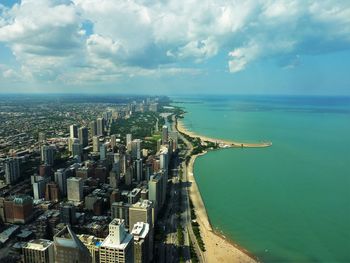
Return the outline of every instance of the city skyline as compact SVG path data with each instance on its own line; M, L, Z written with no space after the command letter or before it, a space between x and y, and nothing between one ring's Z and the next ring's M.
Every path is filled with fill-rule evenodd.
M261 1L231 2L227 1L202 3L194 1L190 3L178 1L169 1L161 3L146 3L135 1L117 3L113 1L93 1L5 0L0 3L0 93L91 93L158 94L277 94L300 95L350 95L348 84L350 80L347 70L349 63L350 4L345 1Z

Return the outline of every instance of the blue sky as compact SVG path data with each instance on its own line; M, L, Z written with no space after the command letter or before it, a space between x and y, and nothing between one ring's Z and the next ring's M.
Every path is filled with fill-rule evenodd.
M350 95L350 1L332 0L317 1L313 0L247 0L183 1L179 0L151 1L136 0L126 1L102 0L0 0L0 93L63 92L83 93L202 94L208 93L219 94L253 94Z

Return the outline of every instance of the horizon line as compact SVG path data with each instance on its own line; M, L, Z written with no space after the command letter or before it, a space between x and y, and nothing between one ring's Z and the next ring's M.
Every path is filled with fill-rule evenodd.
M121 96L144 97L180 97L187 96L191 97L194 96L201 97L211 95L209 96L214 96L218 97L223 96L243 96L252 97L256 96L277 97L334 97L350 97L350 94L296 94L270 93L266 94L258 93L253 94L251 93L200 93L202 94L194 93L170 94L165 94L167 93L162 94L132 93L112 93L108 92L104 93L91 93L87 92L83 93L57 92L16 92L18 93L12 92L1 92L0 90L0 95L9 96L32 96L47 95L52 96L56 95L63 96L96 96L100 97L107 96Z

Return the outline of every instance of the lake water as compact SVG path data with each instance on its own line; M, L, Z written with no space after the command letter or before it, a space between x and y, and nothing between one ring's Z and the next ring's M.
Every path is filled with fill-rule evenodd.
M350 98L298 97L261 97L225 96L227 97L172 98L188 112L183 120L187 128L197 133L212 137L247 142L272 141L274 145L270 148L252 149L227 149L211 152L197 159L195 166L195 175L212 225L227 236L265 262L350 262Z

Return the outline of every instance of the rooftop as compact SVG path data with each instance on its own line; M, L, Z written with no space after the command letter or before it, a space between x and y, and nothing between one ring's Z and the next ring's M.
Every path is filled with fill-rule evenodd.
M152 206L153 202L149 200L141 200L143 201L139 201L131 206L133 208L148 208Z
M66 180L68 181L79 181L84 180L82 178L78 177L71 177Z
M140 238L144 239L147 235L149 231L149 224L147 223L141 222L137 222L134 226L131 232L131 233L136 241L140 239Z
M129 243L133 238L133 236L132 235L127 233L125 237L120 243L121 244L117 244L111 240L112 238L109 234L106 239L102 242L101 247L106 247L116 249L123 250L127 247Z
M102 243L103 238L98 238L94 236L90 235L82 234L81 235L77 235L80 240L85 244L90 245L95 245L96 247L100 247Z
M36 239L29 241L24 247L28 249L39 250L43 251L53 244L53 242L49 240L43 239Z
M69 247L77 249L85 253L89 253L88 249L85 246L71 229L69 225L67 225L67 226L55 235L54 238L55 245L57 245L65 247Z

